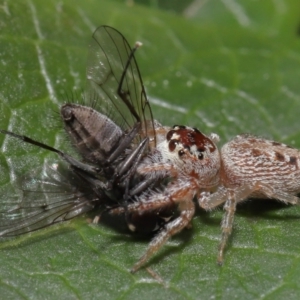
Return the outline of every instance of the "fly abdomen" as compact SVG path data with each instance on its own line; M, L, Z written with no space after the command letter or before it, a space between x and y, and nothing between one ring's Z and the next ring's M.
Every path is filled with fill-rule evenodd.
M66 131L73 141L74 145L85 160L94 163L102 165L105 164L106 160L114 150L123 135L123 131L112 121L104 115L89 107L68 103L61 107L61 115L64 122Z

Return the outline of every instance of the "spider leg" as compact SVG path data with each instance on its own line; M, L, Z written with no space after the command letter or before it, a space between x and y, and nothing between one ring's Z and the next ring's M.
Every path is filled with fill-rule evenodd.
M228 188L227 190L224 186L220 186L216 191L217 192L212 193L205 191L201 193L199 199L198 197L198 202L199 206L205 210L211 210L227 201L227 194Z
M129 204L126 208L126 212L130 213L131 212L137 212L142 215L144 211L145 212L159 209L174 203L179 204L187 199L193 199L197 186L195 182L191 181L189 183L188 181L181 184L176 185L171 183L168 185L163 193L151 191L147 191L140 195L135 202ZM121 206L111 209L110 212L112 214L121 214L125 212L125 208Z
M174 220L166 224L166 225L154 238L151 242L146 252L133 267L131 270L131 273L135 273L139 269L149 260L151 256L157 252L167 241L169 238L178 233L187 226L189 225L195 212L195 206L192 199L181 201L179 204L180 215Z
M228 240L231 234L233 226L234 215L236 210L236 203L235 199L230 197L225 203L224 207L225 213L222 220L221 226L222 232L221 237L221 241L218 248L218 252L217 263L222 266L224 259L224 250L226 246Z
M260 195L264 198L276 199L283 202L287 204L299 204L299 198L293 195L283 191L279 191L266 184L255 182L247 185L245 184L239 187L233 188L227 188L223 186L218 188L216 192L210 195L206 192L202 193L198 200L199 206L207 210L212 209L225 202L224 208L225 212L222 222L222 233L217 260L218 264L222 265L224 258L224 251L229 237L232 231L234 216L236 209L237 203L241 202L247 198L251 197L254 193Z
M182 180L180 184L169 183L164 192L164 193L149 191L144 193L139 197L138 197L136 202L130 203L126 208L126 212L131 213L137 213L141 215L146 212L162 209L167 206L177 204L180 215L172 221L166 224L164 228L157 234L151 242L146 252L134 266L131 271L133 273L143 266L150 258L154 254L164 245L169 238L179 232L184 228L190 225L193 216L195 212L195 206L193 202L193 198L195 195L197 188L196 182L192 181ZM125 213L125 209L121 207L110 210L110 213L115 214Z
M178 177L178 171L173 165L165 163L151 163L147 162L142 164L137 168L137 172L140 174L143 174L148 176L150 177L155 175L156 176L160 176L164 175L165 176L169 176L173 178Z

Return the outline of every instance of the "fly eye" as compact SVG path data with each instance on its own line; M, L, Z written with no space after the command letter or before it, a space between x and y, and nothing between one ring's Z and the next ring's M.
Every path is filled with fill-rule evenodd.
M72 105L68 104L64 104L66 105L62 106L61 110L61 114L65 122L71 122L73 119L74 118L73 109Z
M183 149L179 151L178 154L180 157L184 155L184 153L185 153Z

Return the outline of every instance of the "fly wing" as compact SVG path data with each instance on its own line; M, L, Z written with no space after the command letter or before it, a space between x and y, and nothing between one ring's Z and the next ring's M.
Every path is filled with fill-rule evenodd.
M90 48L87 66L87 79L86 96L88 100L92 102L96 109L105 115L109 116L113 121L127 132L138 122L141 122L140 138L142 139L150 134L155 139L155 132L153 118L151 108L147 98L139 69L134 54L137 47L132 49L123 35L115 29L108 26L101 26L94 32Z
M92 209L97 206L100 200L87 186L80 176L72 170L67 168L65 165L52 164L46 166L41 170L25 178L22 183L19 195L12 196L6 191L7 201L1 201L0 220L0 236L7 237L14 236L33 231L49 226L53 224L69 220Z

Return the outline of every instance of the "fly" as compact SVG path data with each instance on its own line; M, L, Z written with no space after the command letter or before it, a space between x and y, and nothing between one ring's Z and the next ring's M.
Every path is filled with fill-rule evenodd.
M81 105L73 103L66 103L61 107L60 112L65 129L75 148L81 157L81 161L60 150L22 135L5 130L0 130L0 132L33 145L58 154L62 161L55 163L46 164L43 169L23 181L21 188L22 194L19 199L10 203L10 209L0 210L0 236L7 237L30 232L60 222L68 220L97 208L107 208L119 205L125 207L134 198L150 187L161 186L157 179L151 179L143 180L142 176L136 175L136 169L140 161L156 144L155 124L134 53L141 44L137 43L132 49L122 34L110 26L101 26L93 33L87 64L87 78L84 98L89 105ZM156 211L145 215L146 224L138 214L132 213L125 213L129 228L144 231L151 231L159 227L166 212L163 210L160 218L160 212ZM172 216L172 210L166 214Z

